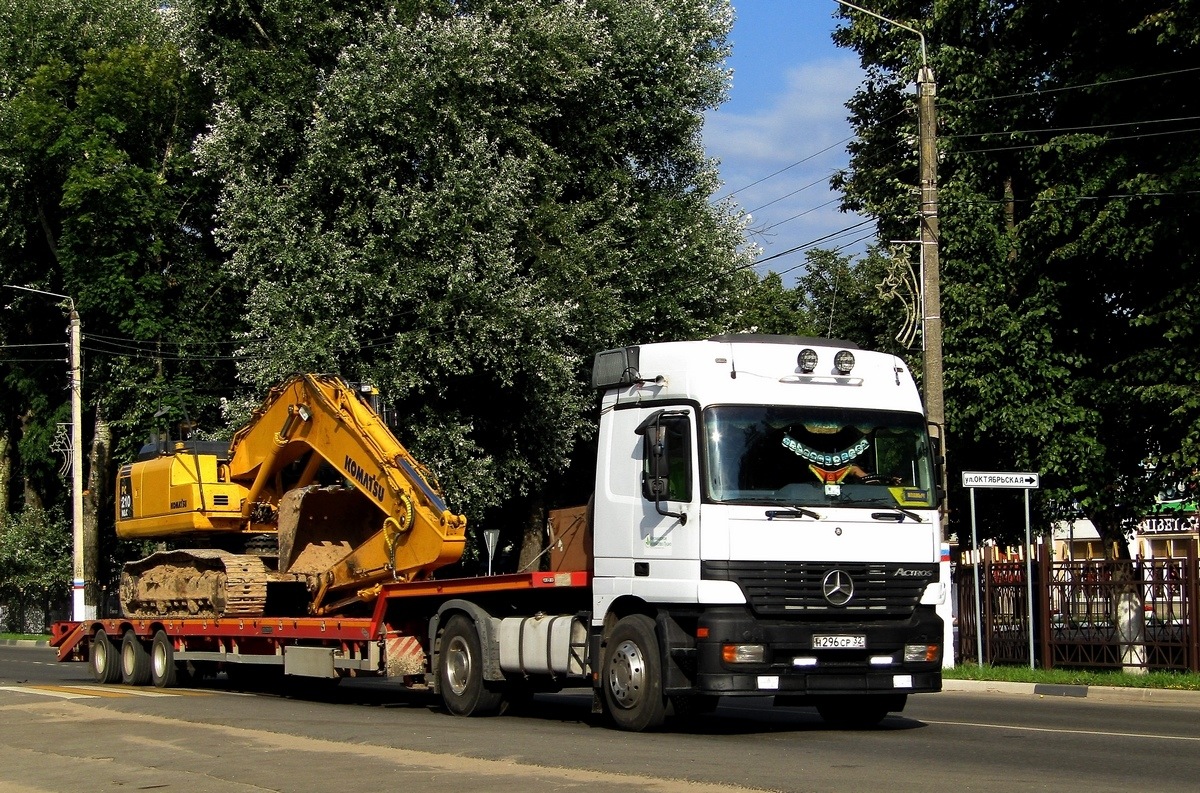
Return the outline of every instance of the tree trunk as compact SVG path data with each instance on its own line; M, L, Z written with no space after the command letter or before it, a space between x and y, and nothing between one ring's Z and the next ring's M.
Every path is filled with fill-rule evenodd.
M23 506L27 508L31 507L40 509L43 508L43 502L41 496L36 492L28 475L22 476L23 492ZM32 411L27 411L21 416L20 421L23 435L27 432L29 427L33 420L33 415Z
M1133 675L1147 675L1147 660L1143 592L1136 574L1136 569L1125 542L1113 542L1111 537L1125 537L1118 526L1097 524L1104 542L1105 556L1112 565L1112 617L1124 672Z
M7 514L10 506L9 501L12 468L10 435L6 430L0 429L0 515Z
M104 512L108 491L108 474L111 446L111 428L104 415L101 408L97 407L93 438L88 458L88 474L83 506L83 562L85 585L84 599L86 607L96 607L96 614L100 616L104 590L99 573L99 545L100 517Z

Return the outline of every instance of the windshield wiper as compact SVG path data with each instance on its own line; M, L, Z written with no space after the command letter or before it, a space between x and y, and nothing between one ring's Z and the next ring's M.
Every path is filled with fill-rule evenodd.
M779 518L786 518L790 519L804 517L809 517L818 520L823 520L822 516L818 513L812 510L798 505L796 505L789 509L773 510L768 510L764 513L769 520Z
M910 518L917 522L925 522L917 513L898 506L893 506L891 512L880 512L872 513L871 518L878 520L895 520L902 523L905 517Z

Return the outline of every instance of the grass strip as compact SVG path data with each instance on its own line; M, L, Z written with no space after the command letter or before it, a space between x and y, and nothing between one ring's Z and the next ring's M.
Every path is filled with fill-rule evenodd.
M1045 684L1100 686L1181 690L1200 690L1200 674L1191 673L1154 671L1144 674L1133 674L1116 671L1103 671L1068 669L1030 669L1026 666L999 666L965 663L953 668L943 670L943 679L994 681Z

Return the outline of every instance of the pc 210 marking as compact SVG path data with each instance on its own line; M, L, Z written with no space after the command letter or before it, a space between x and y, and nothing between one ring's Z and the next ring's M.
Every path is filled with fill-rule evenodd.
M813 635L812 640L812 649L866 649L866 635Z

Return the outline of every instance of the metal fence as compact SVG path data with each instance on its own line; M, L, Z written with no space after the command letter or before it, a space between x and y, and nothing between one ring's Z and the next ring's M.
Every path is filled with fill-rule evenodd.
M1189 543L1186 558L1164 559L1054 561L1043 550L1031 566L1033 577L1033 650L1035 665L1044 668L1116 669L1138 667L1153 671L1200 671L1200 574L1195 543ZM956 571L960 659L994 664L1030 665L1030 630L1025 561L983 559L979 564L959 564ZM975 576L979 584L982 630L976 630Z

